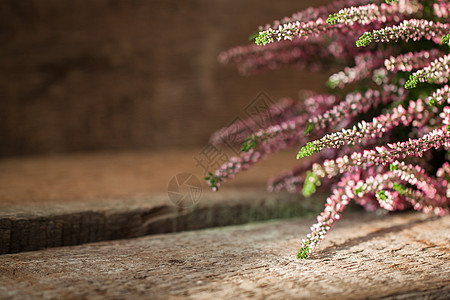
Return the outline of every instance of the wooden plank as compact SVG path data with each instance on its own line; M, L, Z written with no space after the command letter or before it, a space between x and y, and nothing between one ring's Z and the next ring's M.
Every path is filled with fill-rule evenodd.
M27 298L102 298L165 299L255 299L414 299L418 298L445 299L450 298L450 216L438 218L418 213L407 213L379 216L363 213L353 213L344 215L310 259L298 261L294 257L301 237L307 234L314 219L270 222L145 237L127 240L105 242L0 256L0 298L16 299Z
M181 209L176 207L168 200L156 195L141 198L121 200L117 199L95 204L91 203L68 203L55 209L55 205L36 206L30 205L5 211L0 211L0 254L34 250L50 247L66 246L108 240L137 237L149 234L157 234L200 229L211 227L239 224L261 220L316 214L322 209L325 197L321 194L316 198L299 200L299 196L285 193L274 194L252 190L242 191L232 191L204 196L199 204L189 208Z
M312 212L317 213L321 210L325 196L319 195L313 199L300 201L299 195L290 195L285 193L275 194L265 192L265 182L268 177L292 166L295 156L293 151L277 154L271 161L263 161L252 170L241 175L233 182L224 184L219 193L213 193L202 180L202 193L196 205L191 207L178 207L168 198L168 184L172 177L182 172L189 172L201 180L203 170L195 167L194 157L200 149L187 151L174 151L139 153L115 153L77 154L58 156L0 160L0 244L0 254L34 250L50 247L65 246L107 240L136 237L148 234L157 234L245 223L253 221L300 216L304 216Z
M202 186L202 195L212 194L203 179L205 174L203 169L196 166L195 157L199 155L201 148L184 150L172 150L145 152L137 152L74 154L52 156L0 159L0 212L14 208L18 211L22 210L24 205L32 205L41 206L45 204L90 203L95 204L100 208L105 201L118 200L126 201L127 198L146 197L150 202L157 198L148 199L148 195L164 194L164 203L167 204L168 185L172 178L178 174L185 172L190 173L198 178ZM296 148L273 155L269 160L262 160L251 169L238 175L236 179L222 185L221 191L256 188L261 191L266 190L266 180L284 170L289 170L299 163L296 159ZM53 205L52 210L59 208Z

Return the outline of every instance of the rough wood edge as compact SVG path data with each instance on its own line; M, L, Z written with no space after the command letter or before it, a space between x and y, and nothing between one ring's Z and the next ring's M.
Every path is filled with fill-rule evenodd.
M93 242L130 238L153 234L160 234L201 229L220 226L235 225L258 221L310 216L319 212L323 209L325 195L318 195L309 199L303 199L298 195L283 193L275 194L256 192L237 192L207 195L201 202L191 208L178 208L168 201L144 199L134 200L128 203L111 201L102 207L98 204L77 205L73 206L50 205L43 207L28 207L24 209L19 208L0 211L0 254L6 254L37 250L45 248L75 245Z

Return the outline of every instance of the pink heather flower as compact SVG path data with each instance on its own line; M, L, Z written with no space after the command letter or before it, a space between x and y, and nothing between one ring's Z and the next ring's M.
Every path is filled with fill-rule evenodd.
M414 166L403 162L394 161L391 171L376 175L365 179L356 183L354 191L356 196L361 196L365 193L382 191L386 192L378 194L380 206L388 210L405 209L405 204L402 198L405 197L408 202L410 202L414 209L429 213L433 212L437 215L445 214L449 212L450 199L446 197L446 188L442 186L438 180L432 178L418 165ZM396 190L402 197L397 196L391 199L386 193L387 188ZM414 186L417 190L413 190L407 187L408 186L398 185L404 183L410 186ZM396 195L391 193L390 196ZM443 208L442 210L435 208Z
M394 161L395 168L393 170L373 176L365 177L361 177L359 172L345 174L338 184L332 195L326 201L325 209L317 218L317 223L311 227L311 232L302 242L297 258L306 258L319 244L334 224L336 220L339 220L342 212L351 200L362 199L365 195L373 193L381 207L387 210L404 210L410 203L415 209L428 213L435 213L438 217L449 213L450 199L445 194L445 189L435 189L439 184L436 180L427 175L425 171L419 166L408 165L402 162ZM418 188L416 190L403 186L398 182L407 184ZM450 171L450 165L445 165L446 171Z
M249 152L242 152L239 157L233 157L214 172L214 187L218 188L220 184L224 182L228 179L234 178L237 174L249 168L256 163L267 156L267 154L277 152L288 147L294 146L300 142L304 141L305 136L302 130L299 131L295 126L305 125L308 117L313 110L323 111L331 106L336 100L336 96L332 95L317 95L304 100L305 104L314 103L314 105L309 105L305 106L305 112L297 117L291 119L276 125L271 126L250 136L257 145L245 149ZM226 133L222 136L226 139ZM213 183L209 181L210 186Z
M450 147L450 133L445 126L434 130L418 139L410 139L405 142L388 143L387 146L378 146L371 150L365 150L362 152L355 152L349 156L345 155L334 160L327 160L321 165L317 163L313 165L313 172L316 176L323 177L327 176L330 178L339 174L360 169L364 169L376 165L385 165L392 162L412 155L422 157L423 153L433 148L438 149L443 146L447 149Z
M248 152L242 152L239 157L232 157L229 161L225 163L218 169L213 173L214 180L209 179L208 183L213 189L213 191L217 191L218 187L224 182L229 179L233 178L239 173L249 168L261 159L265 158L265 154L252 149Z
M266 136L252 135L253 138L258 138L261 140L256 140L259 144L254 148L252 147L248 149L248 152L241 152L239 157L233 157L227 162L222 165L219 169L214 172L214 185L216 189L224 182L229 179L234 178L239 173L246 170L259 161L266 158L268 154L277 152L281 150L295 145L303 141L305 136L302 131L294 130L294 120L290 120L279 125L271 126L263 132L267 135ZM306 121L307 114L302 116ZM297 117L296 120L301 117Z
M349 117L355 116L362 112L366 112L371 108L375 107L381 102L386 103L389 101L396 101L403 100L405 96L402 88L398 89L395 85L385 85L381 91L369 89L364 94L357 92L348 94L343 101L326 111L322 108L329 108L336 100L336 96L318 95L305 100L306 107L309 107L309 111L292 119L285 121L278 125L271 126L252 135L246 142L252 145L257 144L264 146L270 143L280 142L280 136L284 141L289 140L292 142L300 142L304 140L302 129L309 126L312 130L316 129L313 133L318 134L317 129L323 129L329 126L333 126ZM321 113L316 117L308 118L310 113ZM308 102L312 102L310 106Z
M269 179L267 185L267 190L270 192L278 192L284 190L290 193L296 193L301 191L307 175L307 171L311 170L313 164L317 161L322 161L328 159L335 159L352 153L357 149L363 149L357 145L352 148L343 147L338 149L332 148L325 149L318 153L314 158L314 160L306 160L300 165L289 171L282 171L279 175ZM378 208L376 202L372 196L368 198L364 197L355 200L358 204L364 207L368 210L372 211ZM383 171L385 167L383 166L379 166L382 168L374 167L364 170L364 175L367 176L376 174L376 172ZM326 177L322 179L321 187L330 187L335 181ZM373 145L367 141L367 145L375 146L376 140Z
M450 54L447 54L436 59L427 66L413 73L408 80L405 85L406 88L416 87L418 82L424 82L439 83L437 84L443 83L447 83L450 76Z
M296 38L308 39L314 37L319 37L326 33L329 35L336 34L337 30L346 35L358 36L365 32L374 28L376 24L372 25L353 24L352 26L345 24L333 24L327 23L325 18L320 17L315 20L305 21L297 21L290 23L281 24L276 28L269 27L262 31L259 31L258 35L255 39L255 43L258 45L264 45L285 40L289 40L291 41Z
M231 61L237 65L239 73L243 75L249 75L270 70L275 70L286 66L307 67L317 70L322 69L328 60L329 65L332 61L332 57L327 48L323 46L323 42L319 39L315 42L308 43L300 39L295 39L291 41L284 41L277 43L270 44L265 47L261 47L257 45L243 46L231 49L226 52L220 54L219 61L223 63L227 63Z
M311 232L306 238L302 240L300 248L296 258L306 259L312 251L318 246L328 232L333 226L336 220L339 220L343 211L353 197L353 188L355 184L354 175L350 174L346 174L340 181L337 188L333 192L331 196L327 198L324 211L317 217L317 223L311 226Z
M249 75L270 70L275 70L287 66L301 68L306 68L313 70L327 69L332 65L337 63L346 64L351 63L355 55L362 51L354 46L354 37L347 34L337 33L333 38L325 37L314 37L306 41L302 39L296 38L291 41L281 41L277 43L272 43L262 47L254 44L246 46L241 46L233 48L220 54L218 58L221 63L225 63L232 62L237 65L240 74L245 75Z
M356 200L362 197L369 195L374 195L377 202L378 206L389 211L400 210L404 209L409 205L404 201L403 197L399 197L399 192L393 190L393 183L397 183L396 182L397 177L392 174L392 172L385 172L363 178L362 178L355 183L353 191L351 195L352 199Z
M370 77L374 70L383 65L384 59L386 53L379 51L375 52L377 53L368 52L360 54L355 57L355 61L356 65L353 67L346 67L344 70L334 74L329 77L327 84L330 88L335 88L337 87L342 88L346 85Z
M433 49L431 50L422 50L418 52L411 52L404 54L402 54L396 57L392 56L384 61L385 66L387 70L392 71L397 71L410 72L415 69L425 68L428 64L440 56L441 56L445 53L443 53L437 49Z
M450 164L449 162L445 162L438 170L436 174L437 178L439 178L444 186L448 186L446 185L450 184Z
M449 162L445 162L442 166L443 167L439 168L436 174L437 179L439 182L441 187L445 190L445 194L448 199L450 199L450 166Z
M427 98L426 102L431 105L436 104L441 104L445 102L448 102L446 103L450 104L450 87L447 85L445 85L445 86L439 89L432 93L432 95Z
M253 134L247 139L247 143L251 143L260 146L264 146L270 143L274 143L276 141L280 142L280 137L284 140L291 140L290 144L298 142L304 139L303 129L305 128L308 119L311 114L323 112L333 106L337 100L336 95L328 95L315 95L304 100L304 111L296 116L280 123L260 130Z
M438 0L436 4L435 2L433 5L433 10L435 15L440 18L446 18L450 16L450 2L449 4L448 0Z
M438 170L435 177L428 175L425 170L433 170L435 161L449 158L450 142L450 89L447 83L450 76L450 54L446 54L450 33L450 26L447 19L450 14L450 5L447 0L435 0L430 3L419 0L386 0L386 4L381 0L337 0L326 6L308 9L260 28L255 43L266 47L251 46L237 47L221 54L218 60L236 64L243 75L289 66L306 67L312 70L345 64L350 66L329 77L328 86L342 88L359 81L358 91L346 93L343 99L333 95L314 95L299 103L285 105L276 118L267 122L262 129L246 120L239 123L236 128L232 126L213 137L215 143L227 143L234 134L235 142L242 142L245 136L250 135L244 142L241 155L231 159L207 178L213 189L273 152L298 144L305 144L307 134L312 133L312 141L300 150L297 159L320 151L316 157L268 182L270 191L284 190L299 192L302 182L304 195L312 194L319 185L330 186L334 177L342 174L317 221L311 228L311 233L303 240L297 258L306 258L323 239L351 200L370 210L381 208L390 211L412 207L417 210L438 215L450 214L450 164L447 160ZM441 50L428 48L432 44L424 43L427 48L402 54L401 44L373 45L369 48L361 48L375 42L417 41L421 39L432 40ZM406 89L417 86L418 82L443 84L427 97L408 101ZM381 103L385 105L382 113L368 122L360 120L363 113L373 114ZM398 72L414 72L406 82ZM410 127L411 133L393 129L401 125ZM409 135L409 140L397 141L395 137ZM350 41L356 36L360 36L355 47ZM412 93L421 95L428 90L423 89ZM355 147L340 147L348 143ZM447 151L428 151L442 148ZM433 20L419 19L425 17Z
M270 28L259 32L259 36L257 37L255 41L257 45L263 45L283 40L291 40L298 37L302 37L306 38L319 35L328 31L338 28L338 26L326 23L324 19L319 17L317 20L313 21L304 22L298 21L290 23L280 24L277 29Z
M279 192L283 190L287 191L289 193L297 193L301 191L303 184L305 180L307 171L311 169L314 162L313 159L309 161L305 161L300 165L296 167L289 171L283 171L278 175L269 179L267 183L267 190L270 192ZM319 153L315 160L320 160L334 158L350 153L349 149L342 148L338 150L334 149L327 149ZM332 181L325 178L321 185L325 187L333 183Z
M322 129L326 127L335 125L346 117L353 116L366 111L370 108L375 106L379 103L404 99L401 92L399 97L399 92L397 87L392 85L386 85L381 92L370 89L363 94L359 93L352 93L346 96L345 100L338 105L316 117L308 119L310 113L315 112L320 112L334 104L336 100L335 95L319 95L311 97L305 100L305 104L308 109L305 114L300 115L294 118L283 122L278 125L271 126L252 135L247 141L253 143L257 148L258 153L265 154L258 157L254 162L255 163L267 153L276 152L304 141L304 135L302 129L309 124L316 128L315 134L321 132L316 129ZM215 172L219 183L228 177L223 175L229 172ZM234 177L242 169L237 169L232 172ZM224 164L223 170L228 168L229 164Z
M414 199L412 202L414 209L422 211L426 213L434 213L437 215L449 214L450 203L450 199L446 194L448 188L448 184L442 185L441 181L433 178L426 173L419 165L407 165L403 163L400 163L397 169L392 171L400 180L406 182L411 185L414 186L423 193L424 197L418 199Z
M416 41L424 38L428 40L435 38L439 38L449 31L450 25L421 19L411 19L404 21L398 25L394 25L370 32L367 32L362 35L356 43L357 47L366 46L372 42L382 42L397 41L401 39L406 41L410 40Z
M263 45L283 40L291 40L296 37L302 37L306 38L339 29L345 29L350 33L357 33L364 32L363 27L374 22L378 23L397 22L403 19L404 17L413 15L421 10L422 6L415 1L405 0L401 0L399 4L395 4L391 6L383 4L379 7L374 4L363 5L358 7L344 8L338 13L331 17L326 21L323 16L319 16L315 19L308 18L293 20L290 22L277 22L272 26L266 26L263 31L260 27L259 36L255 39L256 44Z
M296 117L304 108L304 103L300 101L295 101L289 98L283 98L275 104L271 105L268 109L257 116L253 116L243 120L239 120L227 127L221 129L212 134L209 142L215 146L228 143L229 144L240 144L249 136L253 133L261 130L261 125L269 126L278 124L283 121Z
M412 15L420 12L424 7L416 1L400 0L399 1L391 5L382 2L379 6L373 3L357 7L348 7L341 9L337 14L336 12L332 17L331 14L327 22L335 24L337 23L351 25L358 23L364 25L370 24L371 22L385 23L389 21L397 22L401 21L403 17Z
M285 171L281 173L281 174L274 178L269 179L267 186L267 190L270 192L278 192L284 190L290 193L295 193L299 192L306 176L306 171L312 167L312 162L304 163L290 171Z
M281 25L298 21L306 22L316 20L319 18L327 18L330 14L339 10L346 7L353 6L359 6L364 5L370 3L381 3L383 0L338 0L330 3L326 5L318 7L310 7L302 11L298 12L294 14L290 17L286 17L281 20L274 21L273 25L267 25L264 27L260 27L260 31L266 30L270 28L276 29Z
M301 149L299 153L308 153L308 155L312 148L314 152L318 152L326 148L338 148L346 144L353 144L360 143L363 141L367 142L368 140L380 138L384 133L388 132L393 128L401 124L406 126L412 123L414 127L422 127L433 115L429 111L424 109L424 102L420 99L416 101L410 101L407 110L401 105L396 107L390 112L376 117L370 122L362 121L355 125L350 129L344 129L340 132L336 132L326 135L320 139L308 143L305 149Z
M332 126L346 118L355 116L362 112L366 112L370 109L376 107L380 102L385 104L390 101L397 101L404 100L406 96L403 89L399 88L394 85L384 85L381 91L370 89L363 93L357 92L348 94L343 101L329 110L317 116L311 117L308 121L308 123L314 125L315 128L324 128L327 126Z

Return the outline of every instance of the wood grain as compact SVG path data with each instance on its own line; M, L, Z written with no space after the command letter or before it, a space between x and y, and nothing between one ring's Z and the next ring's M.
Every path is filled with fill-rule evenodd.
M448 299L450 295L450 216L436 218L418 213L408 213L379 216L365 214L345 214L310 259L299 261L294 258L300 238L308 232L313 219L263 223L147 237L79 246L0 256L0 297L11 299L36 298L77 298L190 299L420 299Z

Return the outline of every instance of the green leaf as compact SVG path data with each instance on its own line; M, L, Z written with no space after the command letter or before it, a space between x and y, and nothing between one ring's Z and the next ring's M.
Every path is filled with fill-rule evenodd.
M362 191L362 187L358 187L360 188L354 189L354 193L356 197L359 193L363 192Z
M255 41L258 36L259 36L259 32L257 31L255 32L250 35L248 40L251 41Z
M264 31L257 34L259 35L255 37L255 43L258 45L265 45L274 41L273 39L268 32Z
M380 191L378 191L377 194L379 199L383 201L387 199L387 198L386 194L384 190Z
M316 187L321 185L321 183L319 177L312 172L311 171L307 171L307 175L303 186L303 194L305 197L309 197L310 196L314 193L316 192Z
M392 163L391 165L390 163L390 171L393 171L398 170L398 163L396 164Z
M441 41L441 44L444 44L442 45L446 44L450 45L450 33L448 34L447 34L444 36L443 37Z
M316 152L318 152L318 150L316 146L311 142L308 142L305 146L300 149L297 155L297 159L299 159L305 157L310 156Z
M332 24L330 25L336 24L339 20L339 14L335 13L336 14L330 14L326 21L327 24Z
M304 259L308 258L310 249L309 246L305 246L301 248L300 248L296 256L297 259Z
M315 127L313 123L308 122L306 125L304 132L305 136L306 135L310 133L314 130L314 126Z
M418 79L414 75L410 75L408 80L405 84L405 88L408 89L414 88L416 87L418 83Z
M217 176L216 178L212 172L210 172L209 171L208 176L204 177L204 178L209 184L213 190L217 190L218 189L217 182Z
M370 32L365 32L364 34L360 36L358 40L356 42L356 46L359 47L364 47L370 44L372 41L373 40L372 35Z
M256 145L256 141L254 136L250 136L244 141L241 147L241 151L246 152L250 151Z
M407 188L402 185L398 183L394 183L393 185L393 189L399 193L400 195L404 195L405 194L407 190L405 189Z
M335 89L338 85L338 81L336 80L327 80L326 85L328 87L331 89Z

